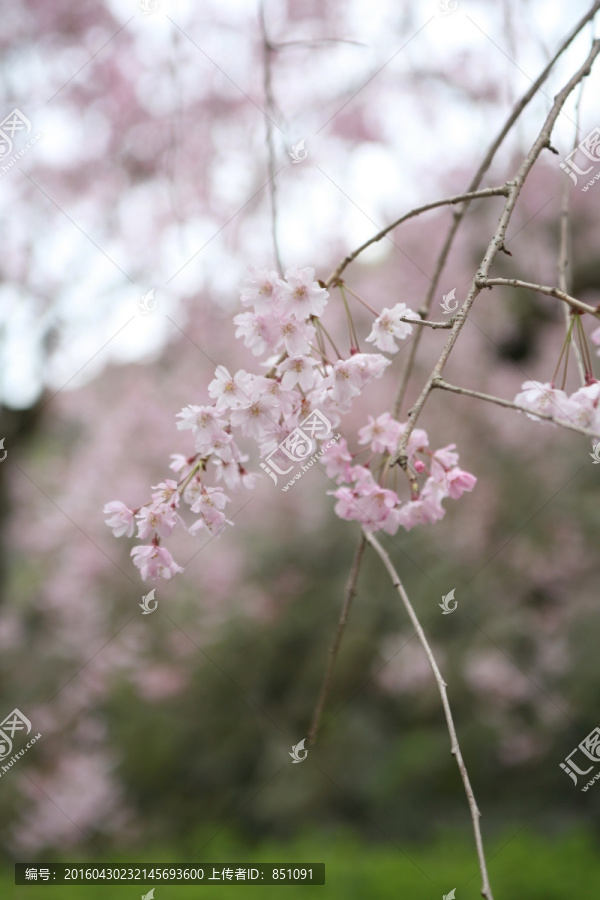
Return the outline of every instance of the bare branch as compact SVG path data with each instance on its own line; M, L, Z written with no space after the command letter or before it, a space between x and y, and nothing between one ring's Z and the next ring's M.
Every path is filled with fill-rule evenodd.
M576 25L544 69L517 103L500 132L490 146L479 168L467 188L467 192L477 191L499 148L524 110L547 79L556 62L600 8L600 0L597 0L586 14ZM437 259L431 281L424 301L419 313L424 317L428 316L437 290L442 272L445 266L456 235L470 204L468 200L460 207L454 210L453 220ZM394 417L399 418L400 413L414 364L422 333L418 333L411 343L409 354L398 391L394 407Z
M497 255L503 248L507 228L524 183L535 162L543 149L549 146L552 129L570 93L591 70L592 65L600 50L600 40L595 40L585 61L564 87L556 96L552 107L533 146L523 161L514 179L507 183L509 190L507 201L480 265L473 279L466 299L455 317L454 323L448 339L436 364L411 411L397 451L390 464L400 463L404 469L407 465L407 457L406 448L411 434L436 381L440 379L446 363L455 345L472 305L482 289L480 283L487 280L491 266Z
M407 317L398 317L399 322L400 321L419 326L425 326L434 329L448 329L452 328L453 322L453 318L445 322L436 322L428 320L416 318Z
M479 819L481 814L478 808L461 751L446 690L447 686L441 674L422 627L398 574L388 554L371 532L362 531L366 540L372 546L390 575L393 585L400 597L426 655L434 676L442 702L445 717L450 737L450 751L456 760L467 798L471 815L482 881L481 894L487 900L494 900L488 876Z
M344 259L324 283L327 288L338 281L341 274L366 248L379 241L400 224L425 212L442 206L460 203L467 199L471 200L479 198L498 196L508 196L508 190L505 185L500 187L481 189L483 190L461 194L441 200L432 202L416 208L405 214L384 228L364 243Z
M273 130L272 115L274 114L275 104L272 87L271 55L274 49L269 40L266 25L264 9L264 2L260 4L260 19L262 39L263 63L263 84L267 108L269 115L265 116L266 132L268 153L269 188L271 204L271 223L273 250L276 264L280 274L284 274L280 254L277 233L277 190L275 174L275 147Z
M572 424L562 419L558 419L551 415L535 412L528 408L502 398L465 388L453 385L442 379L437 379L434 384L433 387L476 398L507 408L523 412L580 434L590 437L598 439L600 435L588 430Z
M335 665L339 649L348 618L351 605L356 592L356 586L365 546L365 539L362 534L356 549L346 587L344 599L337 628L330 651L320 692L313 715L307 738L308 748L312 746L316 739L322 713L331 689Z
M476 280L479 287L500 286L506 286L530 290L560 299L574 309L582 313L588 313L600 319L600 309L589 305L572 297L559 288L531 283L516 279L494 278L490 279L485 278Z

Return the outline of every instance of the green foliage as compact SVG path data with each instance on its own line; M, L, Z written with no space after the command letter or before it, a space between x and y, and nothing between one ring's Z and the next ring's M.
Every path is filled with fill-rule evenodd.
M156 888L157 900L183 896L188 900L227 900L235 898L246 900L284 897L292 899L318 896L320 900L365 900L395 900L399 897L440 899L456 887L456 900L476 900L480 895L479 874L469 835L447 835L430 844L363 844L352 833L323 834L298 838L292 843L265 842L252 849L238 843L231 834L221 834L204 847L202 853L182 860L181 854L155 848L137 855L137 862L187 863L195 856L194 863L205 862L219 864L291 863L326 862L326 883L323 887L299 886L271 887L230 885L185 887L161 885ZM579 832L560 839L544 839L522 831L515 825L489 848L490 878L496 900L565 900L568 896L581 900L597 900L600 877L600 858L590 840ZM0 874L0 894L4 900L63 900L70 890L80 900L100 900L110 895L111 900L128 900L148 890L151 885L95 886L68 889L63 886L14 886L12 873L6 867ZM113 864L132 862L131 857L110 858ZM82 860L81 864L88 866L91 860Z

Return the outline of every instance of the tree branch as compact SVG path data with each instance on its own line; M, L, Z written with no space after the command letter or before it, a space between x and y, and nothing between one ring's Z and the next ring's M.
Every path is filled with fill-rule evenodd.
M576 25L544 69L518 102L500 132L490 146L479 168L467 188L467 193L477 190L485 174L489 168L498 150L515 123L546 80L556 62L580 32L600 8L600 0L597 0L586 14ZM428 316L438 287L441 274L445 266L457 232L470 204L468 200L460 207L453 211L453 220L437 259L431 281L423 305L419 311L424 318ZM398 391L393 412L394 418L399 418L422 334L420 331L411 342L409 354Z
M446 690L447 686L441 674L421 625L399 576L388 554L372 534L363 530L364 539L372 546L390 575L393 585L400 597L426 655L434 676L442 702L450 739L451 747L450 751L456 760L467 798L471 815L482 881L481 894L487 900L494 900L488 876L479 819L481 814L478 808L461 751Z
M465 388L450 384L442 379L437 379L434 384L433 387L476 398L507 408L533 415L537 418L553 423L567 429L586 436L598 439L600 435L591 431L569 423L566 420L558 419L551 415L535 412L528 408L502 398Z
M444 348L420 395L409 414L408 422L403 434L397 451L391 459L390 464L400 463L403 468L407 468L407 457L406 448L411 434L436 381L440 379L446 363L464 325L472 305L482 289L479 284L487 279L491 266L497 255L503 248L507 228L524 183L541 151L549 146L552 129L570 93L591 70L592 65L600 50L600 40L595 40L585 61L557 95L537 138L512 181L508 182L509 192L505 206L479 267L472 281L467 297L462 306L455 316L454 324Z
M331 646L319 696L316 704L307 738L308 748L312 746L316 739L322 714L331 689L335 665L339 649L348 618L351 605L356 593L356 585L365 547L365 537L361 535L353 560L346 587L344 599L336 632Z
M271 115L274 115L275 104L272 87L272 60L271 55L274 49L268 37L264 8L264 2L260 4L260 18L262 41L263 63L263 85L267 107L270 115L265 116L266 133L268 153L269 189L271 205L271 226L273 250L276 265L280 275L283 274L283 267L281 262L277 231L278 212L277 207L277 190L275 174L275 147Z
M506 185L498 187L483 189L479 191L465 193L441 200L432 202L416 208L405 214L378 232L345 258L337 267L324 283L327 288L336 283L344 270L367 248L380 240L400 224L423 213L433 209L462 202L466 199L470 200L480 198L496 196L507 196L508 192Z
M588 313L600 319L600 308L591 306L576 299L569 295L564 291L556 287L548 286L526 282L518 279L494 278L487 278L483 279L478 279L478 287L507 286L530 290L560 299L574 309L583 313Z

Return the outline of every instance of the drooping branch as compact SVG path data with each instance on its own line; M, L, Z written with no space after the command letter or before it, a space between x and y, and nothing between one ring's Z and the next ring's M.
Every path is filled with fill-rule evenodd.
M458 386L451 384L440 378L435 381L433 387L459 394L483 400L505 408L513 409L536 417L588 437L596 438L600 438L600 434L597 434L587 429L582 428L562 419L558 419L554 416L539 412L535 412L530 409L503 398Z
M467 187L467 192L477 191L498 150L527 106L547 79L556 62L600 8L600 0L596 0L589 10L575 26L544 69L516 104L501 130L490 146L480 166ZM453 211L453 219L435 264L433 274L422 306L418 312L424 319L429 315L434 297L456 235L470 205L471 201L467 200ZM407 361L401 379L394 407L394 418L399 418L423 332L419 332L411 342Z
M435 382L440 379L447 361L465 324L469 312L475 300L483 288L481 284L488 279L490 268L498 253L503 249L507 229L523 186L533 166L543 149L550 147L550 137L555 123L568 97L574 89L591 70L592 65L600 50L600 40L595 40L586 60L556 96L552 107L535 141L513 180L507 182L509 191L506 203L485 253L472 282L464 303L455 315L454 324L443 350L417 400L409 414L407 426L404 431L397 451L390 463L400 463L404 469L407 465L407 457L406 448L411 434L433 388Z
M484 278L477 281L479 287L506 286L525 289L533 291L559 299L567 304L573 309L582 313L588 313L600 319L600 308L591 306L576 299L557 287L543 285L526 282L519 279L495 278Z
M444 206L460 203L468 199L486 198L496 196L508 196L507 186L503 186L483 189L479 191L465 193L429 203L411 210L378 232L345 258L336 268L324 283L327 288L336 283L345 269L366 249L373 244L379 241L399 225L408 220L428 211Z
M312 746L317 736L321 717L331 689L335 665L340 646L347 622L352 602L356 593L356 586L365 547L365 537L361 535L353 560L345 592L342 608L335 635L330 650L321 688L312 718L307 738L308 748Z
M264 4L261 3L259 12L261 28L263 63L263 86L267 108L269 115L265 116L266 138L268 154L269 187L271 206L271 226L273 250L276 265L280 274L284 273L279 249L278 234L277 190L275 164L275 146L272 117L275 109L275 104L272 85L272 55L275 49L274 45L269 40L265 19Z
M390 576L393 586L397 592L406 610L425 653L435 679L441 699L450 739L450 752L455 757L467 798L472 821L482 881L481 894L487 900L493 900L487 869L479 820L481 816L462 755L447 694L447 686L442 676L422 627L398 574L388 554L371 532L363 531L364 538L376 552Z

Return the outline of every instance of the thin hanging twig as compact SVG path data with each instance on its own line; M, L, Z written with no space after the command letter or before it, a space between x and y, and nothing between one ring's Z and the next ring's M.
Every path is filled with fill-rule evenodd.
M482 881L481 894L487 900L493 900L487 869L479 820L481 816L462 755L447 694L447 686L442 676L422 627L398 574L388 554L371 532L363 531L364 538L376 552L384 565L415 629L417 635L426 655L434 676L442 702L450 739L450 752L455 758L465 790L471 815Z

